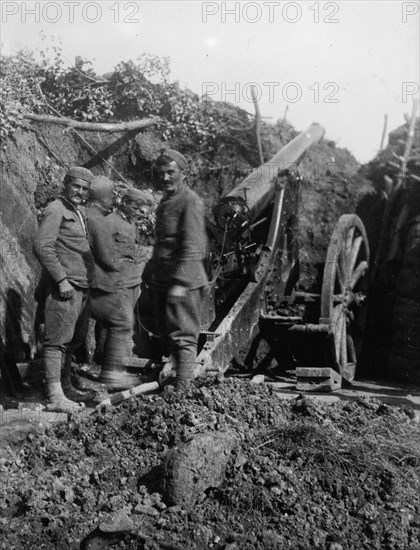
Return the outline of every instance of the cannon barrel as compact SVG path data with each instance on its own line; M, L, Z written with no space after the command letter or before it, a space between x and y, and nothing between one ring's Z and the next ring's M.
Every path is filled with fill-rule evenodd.
M296 167L302 156L308 148L322 138L325 131L321 125L313 123L307 130L301 133L285 146L270 160L256 169L244 180L218 202L214 209L214 215L217 225L228 232L231 236L240 235L247 226L258 218L274 197L276 179L279 172Z

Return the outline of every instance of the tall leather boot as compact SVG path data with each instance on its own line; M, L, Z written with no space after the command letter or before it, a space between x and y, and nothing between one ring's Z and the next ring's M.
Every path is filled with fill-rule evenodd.
M179 389L187 389L191 386L191 382L195 377L195 372L196 362L177 361L177 365L176 388Z
M70 412L80 409L80 405L66 397L63 391L61 383L62 353L60 350L48 348L44 350L44 372L46 385L47 401L47 410L57 412Z
M80 402L89 401L93 399L94 393L90 391L81 391L73 386L71 379L71 375L72 357L70 353L64 354L62 369L61 374L61 383L63 391L66 397L75 402Z
M130 389L140 383L139 377L129 374L123 364L123 358L127 356L131 345L131 333L126 330L108 329L104 350L104 363L102 367L99 382L103 384L107 390L119 391L120 390Z

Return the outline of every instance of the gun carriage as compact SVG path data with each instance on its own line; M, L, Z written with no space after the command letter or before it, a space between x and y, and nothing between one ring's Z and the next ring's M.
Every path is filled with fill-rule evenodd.
M351 382L354 378L358 352L358 344L363 332L361 308L365 301L369 260L369 247L364 227L357 215L347 214L340 217L333 231L326 256L320 293L298 291L299 275L299 247L297 238L299 187L300 178L298 167L307 149L323 137L324 131L320 125L313 124L283 148L268 162L262 165L225 196L220 199L213 209L214 221L207 220L211 243L208 261L211 277L211 289L205 309L207 317L203 322L204 330L200 336L197 375L205 372L224 373L229 367L232 359L242 349L250 346L257 327L267 336L267 340L284 350L284 356L292 357L297 377L297 389L330 391L341 387L343 380ZM317 344L312 347L315 352L305 355L306 341ZM314 323L306 313L307 306L317 317Z

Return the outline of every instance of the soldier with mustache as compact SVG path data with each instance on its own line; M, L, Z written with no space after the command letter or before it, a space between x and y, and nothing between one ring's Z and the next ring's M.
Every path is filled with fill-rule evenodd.
M44 209L39 229L34 241L34 251L43 269L45 305L45 321L43 355L46 390L48 403L47 408L54 411L67 411L81 407L76 401L83 401L83 394L71 386L70 378L71 358L76 348L83 344L88 327L89 317L89 288L92 278L94 263L88 240L85 216L83 207L93 176L89 170L81 167L71 167L64 178L64 186L62 194Z

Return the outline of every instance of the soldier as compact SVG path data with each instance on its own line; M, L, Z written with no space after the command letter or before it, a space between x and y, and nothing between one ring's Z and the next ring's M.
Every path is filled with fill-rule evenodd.
M74 402L87 396L72 388L70 379L71 357L75 349L84 343L89 319L89 286L93 272L93 259L88 242L85 218L81 204L86 201L87 194L93 175L89 170L81 167L71 167L64 178L63 194L45 208L34 244L34 252L43 268L43 279L45 286L45 321L43 351L44 367L48 405L49 410L64 411L80 406Z
M151 262L151 279L147 281L151 288L153 298L155 317L158 325L159 335L169 342L177 370L177 388L184 387L194 376L194 369L196 364L197 344L201 322L200 310L204 291L209 282L202 262L205 256L207 243L204 220L203 204L200 198L186 186L184 170L189 166L184 156L175 150L167 149L160 155L155 164L163 195L156 212L155 242Z
M95 176L92 181L88 193L88 205L86 209L86 216L88 219L93 218L103 218L112 212L112 208L114 204L115 197L114 190L114 184L110 179L104 176Z
M107 389L113 390L126 389L138 383L138 378L130 375L124 365L124 359L132 355L133 343L134 308L140 293L141 274L144 261L137 228L135 222L147 206L149 200L147 194L140 190L132 188L126 191L118 208L105 218L89 218L89 227L90 241L95 260L95 274L92 289L92 316L99 321L106 330L103 364L99 380Z
M93 179L88 194L88 205L86 209L86 216L88 228L92 225L100 224L103 219L111 213L115 201L114 184L110 179L104 176L98 176ZM95 247L95 241L90 236L90 242L95 261L94 279L92 285L98 289L98 281L101 277L103 270L107 271L109 255L105 249L105 254L101 257L101 250ZM100 321L96 321L95 326L95 338L96 346L93 359L98 364L102 364L103 358L103 353L106 337L106 330L102 325Z

